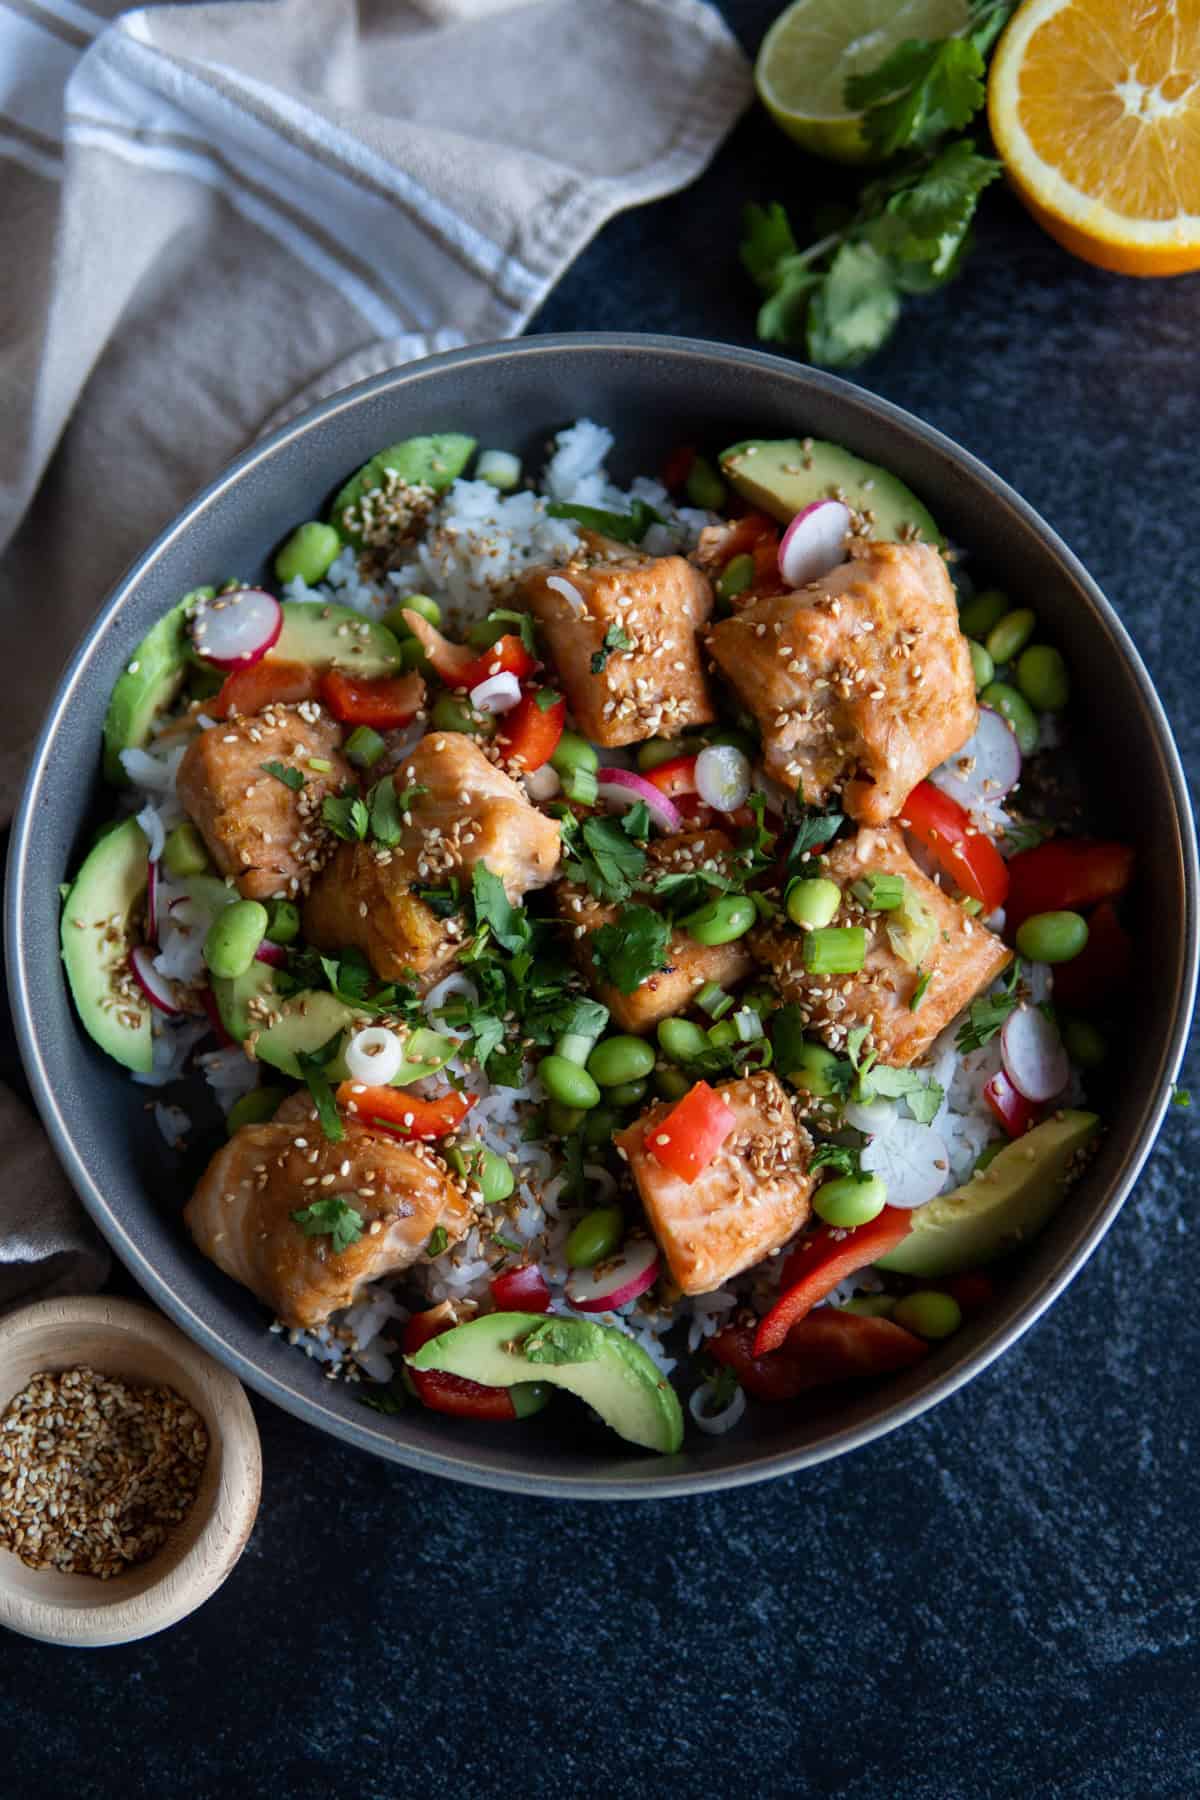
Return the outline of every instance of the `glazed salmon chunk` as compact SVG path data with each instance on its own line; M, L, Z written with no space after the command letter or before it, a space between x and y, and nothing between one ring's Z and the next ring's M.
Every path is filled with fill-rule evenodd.
M711 628L707 641L711 657L762 727L765 768L780 783L817 805L839 790L847 813L860 822L877 826L896 816L910 790L970 737L977 723L975 685L967 643L959 627L954 594L943 557L927 545L861 542L848 560L802 591L759 600Z
M582 884L562 880L555 893L560 914L572 928L572 951L598 997L608 1008L622 1032L649 1033L659 1021L687 1009L698 990L710 981L730 990L750 974L755 964L744 939L717 946L703 946L679 926L672 932L667 949L667 966L627 994L597 976L589 940L600 927L618 922L621 907L596 900ZM706 830L679 834L651 841L647 850L646 882L669 873L690 873L704 866L724 873L733 847L729 838L718 830ZM655 906L653 892L637 895L638 904Z
M797 1122L789 1098L773 1073L763 1072L720 1084L715 1090L736 1115L736 1126L705 1170L689 1184L658 1162L647 1147L673 1105L661 1101L614 1139L630 1169L650 1225L677 1286L686 1295L709 1293L786 1244L809 1216L813 1177L808 1173L813 1141Z
M189 744L176 779L180 804L199 829L221 874L233 877L243 898L293 898L305 891L332 850L333 840L320 824L322 800L356 778L355 772L341 754L342 729L320 705L308 700L296 705L274 705L257 714L238 717L203 731ZM302 785L295 789L263 766L273 762L302 776Z
M286 1326L313 1329L350 1303L367 1283L407 1268L423 1255L431 1233L440 1226L451 1243L462 1237L470 1224L470 1205L437 1156L422 1144L407 1144L347 1120L341 1141L327 1140L307 1094L288 1099L269 1123L242 1127L214 1156L185 1209L184 1219L197 1246L225 1272L266 1303ZM344 1202L337 1211L356 1238L336 1251L329 1231L310 1234L293 1216L332 1196Z
M671 736L689 726L711 722L716 717L703 670L697 633L711 615L714 594L706 575L681 556L645 557L614 545L601 552L589 539L589 554L561 568L536 567L523 578L524 599L541 625L550 657L580 731L598 746L620 748L658 735Z
M303 911L306 940L324 950L355 946L364 952L380 980L432 979L453 959L462 931L455 918L441 918L414 890L445 887L453 876L468 884L472 867L481 862L501 880L510 902L551 881L560 857L560 831L557 823L531 805L522 787L488 760L472 739L462 734L435 732L424 737L391 777L403 806L401 841L391 849L375 842L344 844L313 887Z
M866 934L866 958L859 973L829 976L811 973L804 964L805 933L784 919L751 932L752 951L771 969L783 1000L800 1005L812 1030L834 1051L844 1051L849 1030L867 1026L864 1050L873 1050L883 1064L905 1067L920 1059L945 1026L1009 964L1013 953L921 871L907 851L900 828L863 828L819 859L820 873L841 887L843 899L833 925L862 927ZM905 884L905 907L886 912L868 910L851 890L873 873L899 876ZM918 985L927 975L929 980L918 998Z

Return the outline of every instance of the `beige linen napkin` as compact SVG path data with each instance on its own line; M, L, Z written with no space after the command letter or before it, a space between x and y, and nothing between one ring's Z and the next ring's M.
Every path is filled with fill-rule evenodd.
M112 581L193 491L270 422L359 378L431 351L518 333L567 264L614 212L684 185L698 174L750 96L746 62L714 9L698 0L256 0L126 11L67 0L0 0L0 233L6 252L0 316L0 657L13 672L0 718L0 818L11 816L32 742L59 669ZM0 1266L11 1242L28 1245L28 1222L13 1222L0 1167Z

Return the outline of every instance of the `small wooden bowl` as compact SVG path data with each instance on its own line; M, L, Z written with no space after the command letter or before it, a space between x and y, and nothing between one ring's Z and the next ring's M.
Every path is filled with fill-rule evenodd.
M214 1593L234 1567L247 1541L258 1510L261 1485L261 1449L253 1414L240 1382L159 1315L136 1303L99 1296L41 1302L0 1320L0 1414L34 1374L82 1365L144 1385L168 1384L197 1410L209 1431L209 1452L194 1504L155 1557L110 1579L28 1568L12 1551L0 1548L0 1625L42 1641L77 1647L112 1645L150 1636L184 1618Z

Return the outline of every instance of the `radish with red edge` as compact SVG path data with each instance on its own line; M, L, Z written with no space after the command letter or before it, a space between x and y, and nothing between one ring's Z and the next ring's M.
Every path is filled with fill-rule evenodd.
M192 616L191 631L197 653L205 662L230 672L259 662L280 638L283 620L282 608L276 598L262 589L248 587L231 590L213 600L199 603Z
M682 829L682 818L677 808L654 784L634 772L617 768L606 768L599 772L597 784L598 798L612 811L625 811L639 802L645 803L653 824L664 834L674 833Z
M1063 1091L1070 1078L1070 1062L1057 1028L1038 1007L1022 1003L1006 1020L1001 1033L1001 1050L1004 1069L1014 1088L1027 1100L1038 1104L1050 1101Z
M1020 782L1022 768L1021 752L1013 731L999 713L990 708L981 707L976 731L956 752L931 773L929 780L969 811L987 803L999 802Z
M813 502L794 517L784 533L778 552L779 569L783 579L796 589L810 585L846 560L848 538L852 521L849 508L842 502L831 498Z
M988 1106L1010 1138L1019 1138L1040 1120L1040 1107L1022 1095L1002 1067L985 1085L983 1095Z
M551 1292L537 1264L527 1264L505 1272L493 1278L490 1283L491 1293L498 1310L509 1311L546 1312L551 1304Z
M587 1312L601 1312L614 1310L634 1300L652 1286L659 1273L660 1259L657 1246L646 1238L628 1241L619 1252L596 1267L574 1271L566 1285L566 1298L575 1309Z
M519 680L514 674L502 671L486 678L469 691L470 704L477 712L494 715L506 712L517 706L522 698Z
M751 783L751 764L745 753L734 745L721 744L707 746L696 756L695 771L696 789L702 801L718 811L728 813L735 811L748 800Z
M129 968L136 982L153 1006L167 1015L178 1014L181 1009L177 1005L172 985L156 971L153 965L153 951L147 946L137 946L130 953Z
M226 1029L222 1020L215 995L210 987L205 987L198 992L200 1002L221 1048L231 1047L237 1042Z
M284 947L275 943L268 939L264 939L260 944L255 952L255 960L275 968L283 968L287 966L288 954Z

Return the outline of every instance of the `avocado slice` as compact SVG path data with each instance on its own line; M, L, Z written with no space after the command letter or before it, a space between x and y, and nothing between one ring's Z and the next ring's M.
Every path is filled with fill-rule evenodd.
M70 987L81 1022L97 1044L111 1056L130 1070L145 1073L152 1067L151 1006L143 999L136 1003L115 989L115 980L125 969L133 943L131 918L146 889L148 840L135 819L130 819L104 835L89 852L66 898L61 921L61 949Z
M282 603L283 622L280 636L270 653L272 659L324 666L342 666L367 679L398 671L401 661L400 645L394 634L380 623L368 620L351 608L333 604L286 601Z
M723 473L738 493L785 524L812 502L837 495L856 511L871 511L875 517L874 538L885 542L911 536L914 528L923 541L941 547L945 541L931 515L914 493L887 469L858 458L843 447L823 440L743 440L724 451L719 458Z
M232 978L212 977L211 984L221 1022L226 1032L239 1043L244 1041L259 1022L252 1017L249 1011L250 1004L258 998L274 994L274 979L271 966L256 960L242 975Z
M477 445L474 438L454 432L405 439L379 452L357 471L337 494L330 510L329 521L345 541L358 546L361 542L359 535L347 529L343 521L346 509L357 504L364 493L382 485L386 471L394 471L408 486L425 486L441 491L461 474Z
M130 785L118 754L125 748L141 748L151 736L156 717L173 702L189 671L191 640L186 623L196 600L213 597L215 590L209 586L192 590L145 634L113 688L103 728L105 778L111 785L122 787Z
M566 1389L586 1401L619 1436L630 1442L664 1454L678 1452L683 1442L683 1418L677 1394L640 1345L619 1331L591 1321L535 1313L499 1312L481 1316L428 1340L407 1362L416 1369L445 1371L491 1386L507 1387L538 1380Z
M896 1249L879 1259L877 1267L926 1278L948 1276L981 1266L1010 1250L1042 1229L1056 1210L1066 1190L1073 1160L1097 1129L1097 1114L1065 1110L1003 1147L985 1171L972 1176L965 1185L914 1210L911 1231Z
M303 990L281 1002L282 1016L274 1026L258 1031L253 1047L255 1057L297 1080L303 1079L297 1055L310 1055L323 1048L335 1034L344 1031L354 1018L352 1010L332 993L320 990ZM344 1078L344 1065L340 1074L332 1061L327 1069L331 1080ZM231 1016L236 1017L235 1002L231 1002Z

